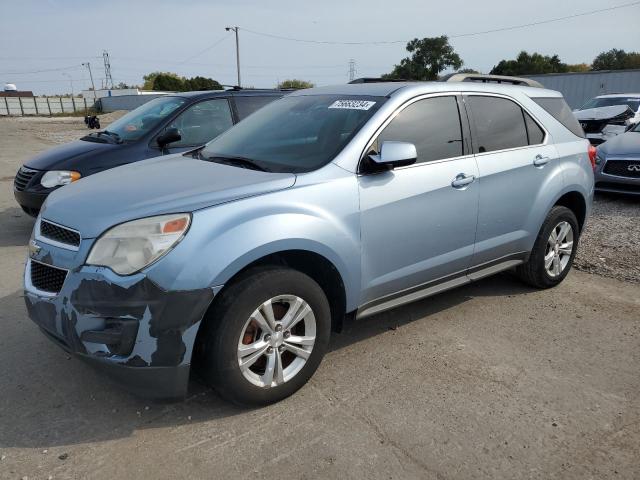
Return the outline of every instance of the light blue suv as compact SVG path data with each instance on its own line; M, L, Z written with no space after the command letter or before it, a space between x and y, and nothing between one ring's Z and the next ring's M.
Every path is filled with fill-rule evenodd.
M362 318L513 267L527 283L540 288L554 287L568 274L593 197L593 161L587 140L560 94L540 88L464 81L421 83L366 83L302 90L269 104L199 150L139 162L94 175L55 191L47 200L35 225L25 272L25 298L30 317L59 345L99 366L138 393L160 397L178 397L185 394L192 364L223 397L242 404L265 404L282 399L303 386L314 373L326 351L331 331L339 330L344 318Z

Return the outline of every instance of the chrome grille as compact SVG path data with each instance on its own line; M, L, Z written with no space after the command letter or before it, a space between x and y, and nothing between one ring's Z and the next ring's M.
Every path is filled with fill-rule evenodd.
M32 285L37 289L48 293L57 294L61 290L66 277L67 271L63 270L31 260L30 265L30 277Z
M44 238L52 240L56 242L76 247L80 246L80 234L75 231L52 223L45 220L41 220L40 225L40 236Z
M38 171L23 166L19 170L16 175L14 181L14 186L16 190L20 191L24 191L27 186L33 177Z

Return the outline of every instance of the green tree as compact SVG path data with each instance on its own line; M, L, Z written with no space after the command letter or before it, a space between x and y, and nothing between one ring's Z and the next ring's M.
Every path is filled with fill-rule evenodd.
M477 74L481 73L476 70L471 68L464 68L466 69L461 69L455 72L455 73L472 74Z
M640 68L640 52L625 52L624 50L615 48L606 52L602 52L592 61L592 70L610 70L633 69Z
M581 64L568 64L567 67L567 71L570 72L587 72L591 70L591 66L589 64L583 63L579 63Z
M191 91L219 90L223 89L222 85L217 81L210 78L206 78L201 76L197 76L192 78L185 80L185 89Z
M541 74L550 73L560 73L567 72L567 65L561 62L558 55L546 56L535 52L531 54L525 51L521 51L518 55L515 60L502 60L491 70L491 74L516 76L521 75Z
M277 88L284 89L303 89L315 87L313 83L304 80L296 79L288 79L278 83Z
M439 74L448 68L456 70L461 68L463 64L462 60L449 43L447 36L442 36L420 39L416 38L407 43L406 49L411 55L401 60L399 64L395 65L391 73L383 75L383 78L390 79L423 80L437 80Z

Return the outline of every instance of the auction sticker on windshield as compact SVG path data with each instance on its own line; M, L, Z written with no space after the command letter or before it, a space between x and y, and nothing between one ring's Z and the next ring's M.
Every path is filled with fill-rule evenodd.
M376 102L372 101L358 100L337 100L327 108L332 109L341 109L364 110L369 110Z

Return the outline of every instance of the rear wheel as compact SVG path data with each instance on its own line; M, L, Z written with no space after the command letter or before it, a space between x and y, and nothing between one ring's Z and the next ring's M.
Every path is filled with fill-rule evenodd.
M274 267L250 272L224 290L210 313L201 342L203 374L210 385L224 398L242 405L261 405L276 402L292 394L304 385L317 369L326 351L330 334L331 321L329 304L323 291L316 282L306 275L294 270Z
M520 278L527 283L538 288L549 288L557 285L565 278L571 268L577 249L579 237L579 227L574 213L568 208L561 206L554 206L549 213L537 237L528 262L518 267L516 271Z

